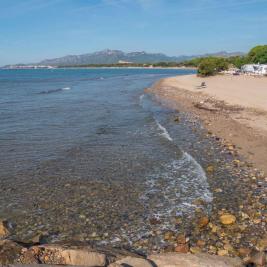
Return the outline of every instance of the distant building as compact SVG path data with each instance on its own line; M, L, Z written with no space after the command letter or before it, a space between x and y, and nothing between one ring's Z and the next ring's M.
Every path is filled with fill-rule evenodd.
M133 64L133 62L123 61L125 60L120 60L119 59L118 64Z
M241 71L244 73L255 73L258 69L258 65L254 64L246 64L247 65L244 65L241 67Z
M244 73L259 75L267 75L267 65L263 64L246 64L241 67L241 71Z

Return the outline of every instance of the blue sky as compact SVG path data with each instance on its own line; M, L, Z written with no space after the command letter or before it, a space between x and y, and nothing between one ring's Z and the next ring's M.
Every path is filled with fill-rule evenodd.
M246 51L258 44L267 44L267 0L0 0L0 65L22 62L35 62L45 58L50 58L73 54L79 54L97 51L108 48L129 51L135 51L162 52L168 55L187 55L221 51Z

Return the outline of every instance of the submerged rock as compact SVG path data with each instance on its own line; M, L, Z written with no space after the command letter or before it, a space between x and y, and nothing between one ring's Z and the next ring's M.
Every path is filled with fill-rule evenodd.
M202 217L201 217L198 222L198 227L201 228L202 228L208 225L209 221L209 218L206 216Z
M220 216L220 221L223 225L227 225L234 224L236 221L236 217L234 215L230 214L224 214Z

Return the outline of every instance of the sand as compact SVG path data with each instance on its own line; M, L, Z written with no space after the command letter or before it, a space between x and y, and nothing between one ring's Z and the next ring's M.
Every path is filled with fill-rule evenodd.
M242 75L238 76L225 75L221 75L205 78L198 77L195 75L187 75L163 79L157 83L147 91L168 100L179 109L191 112L199 118L210 132L219 137L236 146L242 157L259 169L267 172L267 77L255 77ZM199 88L202 82L206 82L206 88Z

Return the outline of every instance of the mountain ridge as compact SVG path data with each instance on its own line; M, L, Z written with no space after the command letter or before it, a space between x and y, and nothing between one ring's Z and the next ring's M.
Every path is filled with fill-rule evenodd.
M77 55L66 55L66 56L49 59L45 59L37 63L25 64L14 64L9 66L24 65L33 65L56 66L66 66L71 65L73 66L78 65L101 64L115 64L121 62L127 62L143 64L147 63L170 62L176 62L178 63L195 58L211 56L226 57L234 56L239 55L244 55L244 53L238 52L233 52L229 53L225 51L214 53L198 55L193 55L189 56L185 55L177 56L168 56L162 53L148 53L144 51L125 52L118 50L107 49L99 51Z

